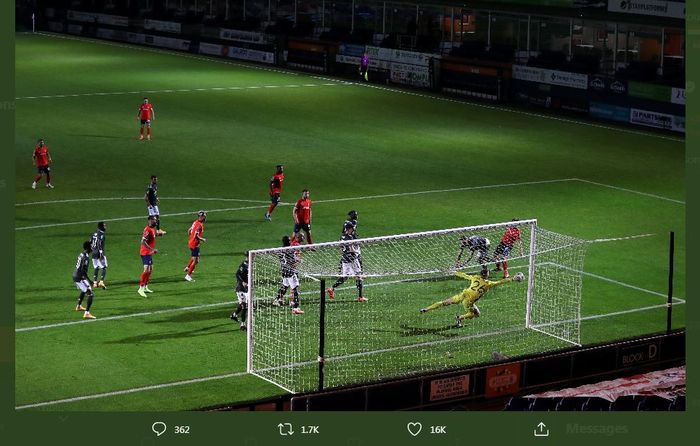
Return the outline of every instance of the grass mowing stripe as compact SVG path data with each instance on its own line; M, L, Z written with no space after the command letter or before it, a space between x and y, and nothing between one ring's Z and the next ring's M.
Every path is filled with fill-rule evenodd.
M135 313L121 315L102 317L90 320L82 319L82 320L36 326L19 328L15 329L15 333L40 330L89 323L95 323L103 321L117 320L135 317L139 317L164 314L175 312L194 310L230 305L234 305L235 301L222 302L184 307Z
M101 198L88 198L42 201L15 203L15 207L49 204L57 204L79 202L108 201L131 200L139 200L143 201L144 197L105 197ZM181 200L204 201L228 201L239 202L262 203L268 203L270 200L258 200L218 197L161 197L162 200Z
M247 372L237 372L228 374L197 378L189 380L139 387L97 394L81 396L57 400L34 403L15 407L16 410L20 410L92 399L96 399L133 393L170 387L192 384L241 376L248 374ZM331 357L325 359L328 361L344 359L354 356L366 355L414 347L417 345L422 346L480 337L484 337L495 334L501 334L505 332L500 332L496 333L487 333L468 336L454 339L433 341L414 345L394 347L390 349L384 349L377 351L356 353L340 357ZM666 303L657 305L637 308L607 313L586 316L581 318L581 320L591 320L657 309L667 307ZM278 384L270 381L265 378L253 373L253 375L279 386ZM307 363L293 364L296 365L302 365ZM674 305L679 305L683 303L677 303ZM522 329L519 326L517 330ZM288 367L288 365L281 367Z
M210 304L206 304L145 312L134 313L122 315L104 317L92 320L81 320L27 327L18 328L14 329L16 333L33 331L89 323L93 323L104 321L117 320L134 317L139 317L193 310L230 305L233 305L237 301L227 301ZM576 270L560 265L552 263L545 263L541 265L551 265L566 269L604 281L641 292L662 297L668 297L661 293L646 289L588 272ZM388 285L405 282L408 281L404 279L366 284L365 288ZM301 291L300 295L318 294L317 290ZM685 303L685 299L674 297L672 299L678 304ZM339 288L339 290L349 289L354 287L354 285L349 284ZM411 281L416 279L408 279Z
M471 190L512 187L562 182L578 181L599 186L632 193L649 197L677 203L685 205L684 201L677 200L662 196L606 184L577 178L547 180L479 186L470 186L459 188L419 191L391 194L342 198L323 200L317 200L313 203L335 202L368 199L376 199L415 195L464 191ZM143 197L105 197L103 198L88 198L42 201L19 203L14 204L17 207L44 204L53 204L77 202L104 201L133 200L143 200ZM173 200L225 201L235 201L257 203L267 203L267 201L257 200L216 197L168 197L162 199ZM596 239L591 242L615 241L632 238L637 238L656 235L654 234L644 234L624 238ZM290 203L281 202L280 205L289 205ZM16 228L17 231L25 228Z
M534 185L561 182L574 181L574 179L558 179L550 180L534 181L481 186L469 186L460 188L420 191L391 194L355 197L340 198L314 201L314 203L329 203L358 200L377 199L406 196L471 190L480 189L496 188L515 187L527 185ZM58 223L15 228L16 231L84 224L92 223L93 224L102 221L108 222L141 219L145 218L142 216L137 216L133 217L122 217L110 219L105 219L85 221ZM267 208L267 206L249 206L248 207L215 209L207 211L209 212L222 212L246 210L260 208ZM187 215L197 212L197 210L186 212L160 215L164 217ZM292 205L289 203L279 203L282 205Z
M221 87L196 88L190 89L176 89L154 90L111 92L99 92L87 93L65 94L30 96L16 97L15 100L29 100L44 99L67 98L81 97L102 96L112 96L116 95L139 94L175 93L186 92L215 91L238 91L265 88L296 88L300 85L265 85L266 86L243 86ZM304 87L336 86L351 85L343 83L325 83L323 84L306 84L300 86Z
M75 402L80 401L114 396L159 389L198 383L242 376L247 374L247 372L236 372L227 374L204 377L181 381L140 387L110 392L69 398L42 402L18 406L15 407L16 410L20 410L40 407L58 404Z
M572 271L578 273L604 281L620 286L642 292L665 298L668 298L667 294L665 294L642 288L612 279L592 273L578 270L561 265L552 263L551 264L557 267ZM672 299L679 303L685 303L685 300L674 296Z
M354 85L395 93L403 94L428 99L432 99L441 101L478 107L493 110L518 114L527 116L540 118L584 126L588 126L608 130L662 139L676 142L685 143L684 139L675 138L658 134L623 128L603 125L590 122L574 120L555 116L525 111L507 107L502 107L455 99L449 97L433 95L396 88L385 87L363 83L354 83Z
M587 122L509 108L454 99L448 97L431 95L395 88L384 87L364 83L350 82L345 80L319 76L311 76L304 73L275 69L205 57L188 55L180 52L155 49L135 45L121 44L96 39L80 38L43 32L36 33L36 35L47 37L94 43L141 51L146 51L192 59L210 62L227 64L252 69L268 71L297 76L304 75L313 78L331 81L342 82L346 84L403 94L424 98L460 104L517 114L573 124L650 137L677 142L685 143L684 139L675 138L658 134Z

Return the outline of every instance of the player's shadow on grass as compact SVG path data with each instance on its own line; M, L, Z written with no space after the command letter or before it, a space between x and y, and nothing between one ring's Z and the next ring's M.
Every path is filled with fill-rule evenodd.
M179 323L197 322L215 320L226 320L228 324L232 324L228 318L232 309L236 306L232 301L231 307L222 306L210 309L206 311L199 311L183 312L171 315L170 316L147 322L147 324Z
M133 138L125 138L124 136L120 135L119 136L115 135L95 134L71 134L71 136L82 137L92 138L109 139L135 139Z
M403 330L399 332L402 337L415 336L438 335L444 337L453 337L460 336L460 332L454 324L447 325L439 327L433 327L429 328L425 327L411 327L406 324L401 324L399 327Z
M240 252L222 252L218 253L206 253L206 257L234 257L238 258L238 257L242 258L244 257L244 253Z
M189 330L181 330L148 334L143 334L105 342L107 344L140 344L152 342L156 343L160 341L185 338L191 339L195 337L204 336L213 336L231 332L238 332L238 326L234 324L230 321L226 321L218 324L201 328Z

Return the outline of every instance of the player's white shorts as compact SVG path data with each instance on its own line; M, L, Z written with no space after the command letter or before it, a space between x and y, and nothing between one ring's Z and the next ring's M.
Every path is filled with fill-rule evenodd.
M107 268L108 264L106 255L102 259L98 258L94 258L92 259L93 267L96 268Z
M78 282L75 282L76 287L82 292L84 293L91 289L90 281L86 280L82 280Z
M341 262L341 276L346 277L352 276L356 276L361 274L361 267L358 259L355 259L354 261L346 263L347 262Z
M151 216L158 216L160 215L158 206L149 206L148 209L148 215Z
M247 292L239 291L240 292L236 292L238 300L238 303L241 304L247 303L249 300L249 296Z
M298 278L296 274L295 274L290 277L283 277L282 284L286 287L295 288L299 286L299 282Z

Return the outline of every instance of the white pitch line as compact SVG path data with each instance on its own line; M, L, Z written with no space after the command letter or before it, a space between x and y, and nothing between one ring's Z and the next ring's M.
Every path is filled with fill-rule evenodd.
M58 404L97 399L165 388L185 385L236 377L247 375L247 372L239 372L221 375L216 375L175 382L139 387L103 393L75 397L41 402L17 406L14 408L17 410L42 407ZM410 348L416 346L431 345L443 343L460 341L464 338L476 337L472 335L473 336L453 338L446 340L431 341L431 343L425 343L408 346L402 346L369 352L364 352L348 355L341 357L330 357L325 360L330 361L339 360L357 356L364 356L372 354ZM643 311L666 307L665 303L660 305L650 306L615 312L592 315L582 317L581 320L592 320ZM304 363L299 363L299 365L315 363L315 360ZM497 332L493 333L488 333L482 336L494 334L501 334L504 332Z
M144 197L106 197L102 198L91 198L69 199L61 200L41 201L18 203L15 204L16 207L29 206L34 205L55 204L84 202L101 201L139 200L144 200ZM232 198L214 197L210 197L206 198L202 197L161 197L162 200L181 200L204 201L220 201L225 202L229 201L234 202L264 203L268 203L270 201Z
M515 187L527 185L536 185L560 182L575 181L575 179L556 179L554 180L532 181L527 182L480 186L470 186L458 188L432 190L379 195L341 198L324 200L317 200L313 203L328 203L358 200L379 199L393 197L462 191L482 189L497 188ZM145 218L142 216L136 216L132 217L125 217L85 221L58 223L31 226L27 226L15 228L15 231L55 227L84 224L93 224L102 221L108 222L141 219ZM246 210L266 207L268 206L254 206L208 210L207 212L222 212ZM160 215L164 217L188 215L198 211L193 211ZM289 205L285 203L280 203L283 205Z
M578 273L604 281L620 286L642 292L660 297L667 298L667 294L665 294L658 292L639 287L592 273L575 269L562 265L554 263L546 262L559 268L565 269L573 272ZM685 299L673 296L672 299L678 303L685 303Z
M645 196L663 200L676 203L685 205L687 203L684 201L678 200L654 194L643 192L611 185L606 184L592 181L583 179L576 179L579 181L599 186L627 192Z
M89 395L69 398L16 406L15 409L20 410L74 402L109 397L165 388L187 385L242 376L247 375L247 372L236 372L227 374L204 377L187 380L147 386L139 387L128 389Z
M80 320L36 326L18 328L14 329L16 333L33 331L89 323L114 320L119 320L134 317L141 317L206 308L233 305L235 301L222 302L161 310L152 311L113 316L103 317L93 320ZM662 297L666 297L666 295L650 290L638 287L595 274L573 269L562 265L547 262L537 265L547 265L547 264L566 269L621 286L645 293ZM377 282L365 284L365 288L379 286L391 285L404 282L407 280L393 280L389 281ZM313 295L318 293L317 289L300 292L301 295ZM349 290L355 286L348 284L339 288L340 291ZM678 304L685 303L684 299L673 297L673 300ZM520 267L512 267L512 269L517 269Z
M171 50L172 51L125 44L120 44L105 40L81 38L70 36L40 32L36 35L47 37L99 44L141 51L145 51L215 63L220 63L252 69L267 71L296 76L304 75L313 78L340 83L342 85L353 85L420 97L430 99L517 114L585 126L661 139L684 143L684 139L675 138L657 134L616 127L536 113L504 107L489 105L446 97L434 96L426 94L362 83L351 82L344 79L338 79L278 69L268 68L250 64L240 63L210 57L194 56Z
M95 323L105 321L119 320L128 318L150 316L178 312L231 305L237 302L235 301L228 301L209 304L205 304L185 307L181 307L169 309L135 313L112 316L102 317L96 319L88 320L84 319L66 322L36 326L24 327L15 329L15 333L27 332L47 329L61 327L90 323Z
M657 234L649 233L647 234L642 234L623 237L605 238L596 239L592 240L586 240L590 243L600 243L618 241L623 241L641 238L644 238L656 236Z
M85 224L94 224L100 222L106 222L123 221L143 219L146 218L142 215L138 216L113 218L95 220L72 222L48 224L44 225L27 226L23 227L15 228L16 231L37 229L42 228L58 227ZM258 206L251 206L232 208L212 209L207 211L207 213L237 211L255 209L267 208L266 204ZM192 211L166 214L161 214L161 217L169 217L187 215L191 215L197 212L196 210Z
M118 92L96 92L84 93L64 94L16 97L15 100L51 99L57 98L103 96L111 96L133 94L147 94L170 93L191 92L214 91L233 91L252 90L264 88L296 88L300 85L264 85L265 86L242 86L220 87L214 87L171 90L173 89L134 91L126 92L122 91ZM349 85L342 83L325 83L323 84L306 84L300 86L304 87L340 86Z

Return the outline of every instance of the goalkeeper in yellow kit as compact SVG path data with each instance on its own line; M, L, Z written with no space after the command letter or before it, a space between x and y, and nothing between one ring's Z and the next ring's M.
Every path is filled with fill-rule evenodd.
M481 275L471 275L461 272L455 272L455 276L471 281L470 286L466 288L460 293L442 301L435 302L426 308L421 309L420 312L423 313L445 306L462 303L465 310L464 314L456 316L457 326L461 328L464 319L472 319L481 315L476 303L489 289L513 281L521 282L524 276L521 272L512 277L503 279L498 281L488 281L489 274L488 269L482 269Z

